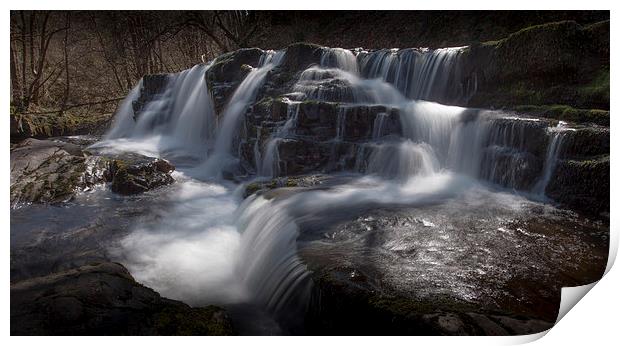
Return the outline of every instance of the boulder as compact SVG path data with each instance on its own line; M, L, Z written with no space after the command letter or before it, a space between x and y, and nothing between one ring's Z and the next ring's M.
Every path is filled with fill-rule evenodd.
M142 193L159 187L173 183L175 179L169 174L176 168L165 159L153 158L137 154L126 153L113 158L105 158L108 162L108 170L106 175L106 179L111 182L111 190L116 193L124 195L130 195Z
M11 205L16 206L22 203L57 203L71 200L77 192L94 185L109 182L113 192L126 195L141 193L161 186L170 184L175 181L169 173L175 169L167 160L148 157L137 154L123 154L115 156L99 156L83 150L81 146L59 140L39 140L30 138L15 145L11 148L11 180L10 195Z
M118 263L103 262L86 265L81 267L44 276L11 283L11 335L232 335L231 322L225 311L220 308L212 306L192 308L181 302L163 298L156 292L136 282L127 270Z
M31 138L23 141L11 148L11 174L10 199L12 205L34 202L42 203L46 202L53 203L70 200L73 196L75 191L84 185L81 178L86 169L85 154L78 145L48 140L39 140Z

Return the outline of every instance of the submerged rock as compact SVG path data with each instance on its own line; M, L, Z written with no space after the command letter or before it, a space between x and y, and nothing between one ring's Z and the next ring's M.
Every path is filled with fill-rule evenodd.
M87 265L77 268L49 275L11 283L11 335L229 335L233 333L231 321L223 309L213 306L192 308L181 302L163 298L156 292L136 282L127 270L118 263L103 262Z

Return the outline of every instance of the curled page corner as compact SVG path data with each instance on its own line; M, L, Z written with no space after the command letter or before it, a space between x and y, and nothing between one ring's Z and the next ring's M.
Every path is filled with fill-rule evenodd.
M563 287L561 291L561 298L559 311L558 316L555 323L556 325L586 294L599 282L597 281L592 283L580 286L570 287Z

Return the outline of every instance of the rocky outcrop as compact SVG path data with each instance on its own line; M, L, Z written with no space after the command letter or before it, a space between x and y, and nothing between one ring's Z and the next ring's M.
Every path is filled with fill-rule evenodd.
M213 97L214 106L217 113L221 113L230 97L243 78L249 71L249 67L258 67L263 51L256 48L247 48L224 54L215 59L212 66L205 75L206 82Z
M556 166L551 180L546 190L547 195L557 201L571 208L596 216L603 214L609 215L610 207L610 158L607 154L601 157L580 160L572 159L564 159L559 161Z
M49 202L53 203L66 201L72 198L76 189L85 185L81 178L86 170L86 163L85 154L79 146L67 143L44 140L28 139L11 148L11 204L15 205L20 203L39 202Z
M27 139L11 147L11 205L16 206L23 203L57 203L71 200L75 195L79 191L97 184L110 183L112 191L121 194L128 195L140 193L175 182L170 173L175 169L168 161L135 154L126 154L114 157L93 155L79 145L59 140L47 140Z
M568 105L576 108L599 109L609 109L609 20L584 27L573 21L563 21L538 25L523 29L500 40L471 45L464 56L464 82L475 79L477 87L474 96L462 105L482 107L513 107L519 105Z
M127 153L111 158L105 158L108 162L108 169L106 173L106 178L111 184L111 190L116 193L124 195L130 195L142 193L162 186L171 184L175 181L170 174L176 168L165 159L151 158L142 155Z
M582 127L574 130L563 132L558 155L558 161L554 169L549 183L546 189L546 195L568 207L596 216L608 213L610 209L610 134L609 129L600 127Z
M87 265L77 268L44 276L11 283L11 335L231 335L233 331L230 319L222 309L212 306L192 308L183 303L161 297L158 293L136 282L126 269L118 263L103 262Z

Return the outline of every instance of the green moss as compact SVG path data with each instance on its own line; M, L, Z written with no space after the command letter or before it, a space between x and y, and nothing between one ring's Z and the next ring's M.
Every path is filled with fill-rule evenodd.
M261 190L263 187L261 183L253 182L255 183L251 183L246 186L244 194L245 197L249 196Z
M609 81L610 74L609 67L605 67L597 72L597 73L591 82L586 85L579 88L579 91L585 98L590 99L599 100L603 102L609 103L610 99L610 79Z
M286 183L286 187L297 187L299 184L297 180L291 178L287 178Z
M520 106L510 107L516 111L533 115L546 117L559 120L581 123L593 123L606 126L609 126L609 111L596 109L580 109L565 105L518 105Z

